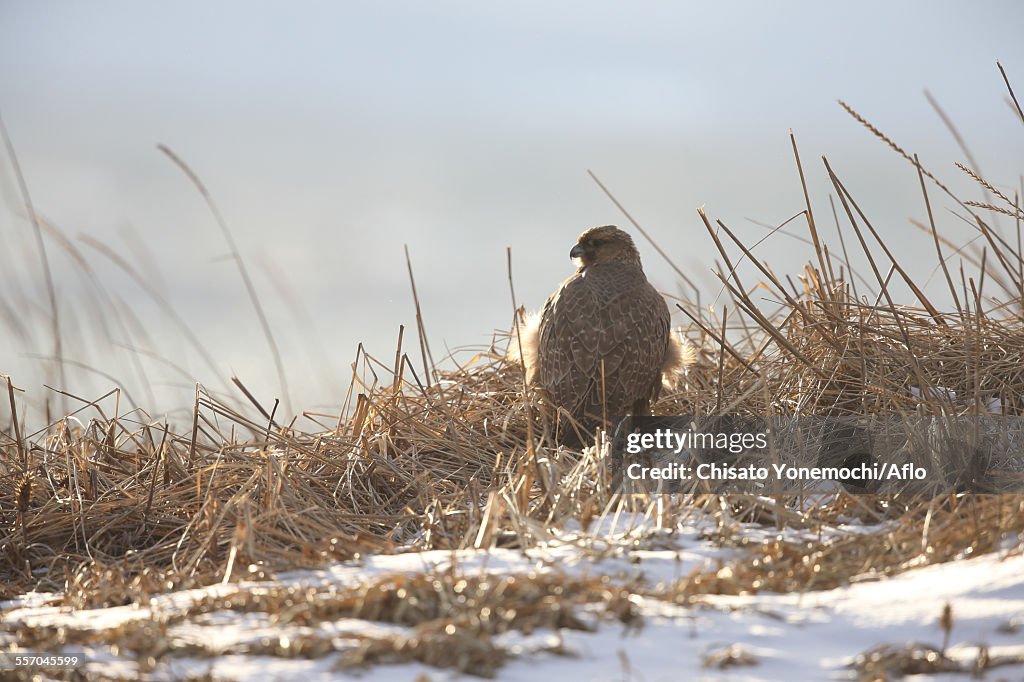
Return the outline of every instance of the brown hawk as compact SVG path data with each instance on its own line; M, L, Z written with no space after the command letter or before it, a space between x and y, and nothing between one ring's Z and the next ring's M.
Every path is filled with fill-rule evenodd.
M621 416L650 414L650 405L658 397L664 378L674 377L688 360L679 341L671 334L669 308L660 293L649 283L642 267L639 253L630 235L614 226L600 226L582 232L569 254L578 264L578 269L548 298L541 313L522 334L523 357L528 383L541 389L549 404L566 412L588 433L596 426Z

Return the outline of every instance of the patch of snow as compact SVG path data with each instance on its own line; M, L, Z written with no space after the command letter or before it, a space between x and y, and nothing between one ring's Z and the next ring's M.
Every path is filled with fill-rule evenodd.
M918 641L940 648L944 634L937 624L944 605L950 603L954 620L947 655L964 663L976 659L979 645L988 645L990 655L1024 655L1024 636L1011 624L1024 622L1024 558L1018 538L1007 538L1000 551L973 558L913 569L891 578L859 582L836 589L804 593L700 596L686 607L639 595L633 600L644 621L640 629L580 616L598 626L595 632L567 631L509 632L497 640L515 656L498 672L498 679L525 682L540 679L593 680L819 680L856 678L850 664L857 655L881 644L899 646ZM619 582L643 581L650 586L667 585L694 570L711 568L735 558L737 549L721 546L708 537L717 527L696 516L685 529L654 529L642 516L624 515L581 529L560 532L544 546L524 551L512 549L437 551L370 557L317 570L292 570L273 581L217 585L154 597L148 605L74 611L51 605L54 596L32 593L0 605L5 623L104 628L179 612L195 601L240 589L260 591L276 585L352 587L386 575L427 575L455 571L464 575L563 574L569 576L606 575ZM205 659L171 655L163 657L151 673L142 673L131 659L99 648L86 651L95 658L89 667L108 675L157 680L207 674L223 680L322 680L361 677L376 680L453 680L467 677L418 664L378 665L364 672L336 670L339 653L313 659L228 655ZM412 633L412 628L345 618L312 626L280 625L265 614L219 611L169 626L168 637L179 643L199 642L219 648L267 639L313 634L344 644L354 634L377 636ZM837 535L867 532L864 526L854 523L822 530L785 530L782 535L790 540L827 533ZM779 536L775 529L745 524L736 532L756 543ZM704 668L707 656L735 652L736 667ZM993 673L997 678L1022 679L1024 665L1001 668ZM943 674L941 680L970 679L965 675ZM940 679L922 675L915 680Z

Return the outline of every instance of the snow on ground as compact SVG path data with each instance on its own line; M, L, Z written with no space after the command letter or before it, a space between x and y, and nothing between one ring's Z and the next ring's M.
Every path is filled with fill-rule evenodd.
M507 633L497 640L516 655L498 672L498 680L562 680L810 680L857 679L849 665L855 656L878 645L900 646L918 641L940 648L944 636L937 622L947 601L952 607L953 627L947 652L951 658L973 662L983 644L991 655L1024 655L1024 561L1019 538L997 553L908 571L889 579L860 582L832 590L805 593L701 597L689 608L637 596L643 627L627 630L621 623L601 622L596 632L578 631ZM668 583L698 567L715 567L736 553L707 539L697 525L668 534L600 527L589 534L570 534L532 550L438 551L372 557L315 571L294 571L277 577L281 584L354 586L378 576L429 574L456 570L465 575L552 572L578 576L608 575L621 583L640 579L652 586ZM212 658L163 657L148 679L175 679L208 673L223 680L320 680L357 678L390 681L468 679L464 675L419 664L381 665L355 673L335 672L335 654L312 660L233 655ZM0 603L4 622L101 628L175 612L199 598L236 589L239 585L219 585L154 597L147 608L132 606L76 611L50 605L47 595L31 594L16 602ZM171 627L169 633L178 643L199 641L225 646L283 634L265 614L222 611L201 616ZM406 631L402 626L344 618L318 627L318 633L342 639L351 632L385 634ZM133 660L103 650L86 650L93 658L91 669L133 680L139 673ZM752 664L721 669L704 666L706 658L737 644ZM1024 680L1024 664L988 670L984 680ZM918 680L971 679L962 673L907 678ZM743 534L773 537L776 531L750 525ZM253 583L247 589L266 589L267 583ZM833 532L864 532L851 526Z

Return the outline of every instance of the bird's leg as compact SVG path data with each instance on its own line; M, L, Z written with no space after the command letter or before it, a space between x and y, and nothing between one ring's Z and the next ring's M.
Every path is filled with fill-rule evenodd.
M632 415L637 416L652 416L653 414L650 405L650 401L644 397L634 402L632 409Z

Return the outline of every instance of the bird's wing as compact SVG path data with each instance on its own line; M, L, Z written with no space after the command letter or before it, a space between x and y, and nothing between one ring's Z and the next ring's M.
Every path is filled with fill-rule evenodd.
M615 396L619 414L631 411L635 403L641 401L645 404L656 399L661 383L661 369L669 343L670 317L667 305L659 293L645 280L635 286L625 287L620 295L612 298L607 307L610 332L606 347L602 349L605 360L606 394Z
M600 306L595 291L579 273L568 279L546 302L541 317L537 367L539 383L550 392L554 402L575 414L581 398L593 390L594 377L601 370L595 361L601 344L598 337Z

